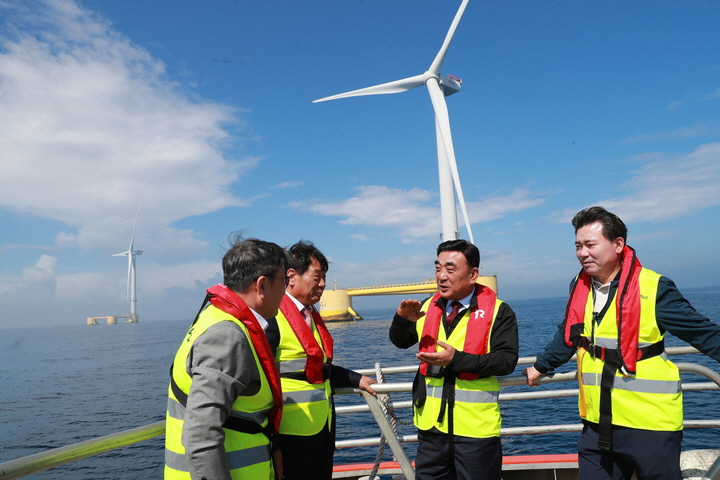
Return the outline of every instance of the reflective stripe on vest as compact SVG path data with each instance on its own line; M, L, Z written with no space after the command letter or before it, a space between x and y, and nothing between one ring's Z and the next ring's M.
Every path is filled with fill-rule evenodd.
M682 429L682 395L680 377L676 366L668 360L666 353L637 361L635 376L624 376L620 370L615 371L610 392L611 418L612 425L655 431L677 431ZM664 337L657 324L655 314L657 291L660 275L643 267L638 278L640 304L640 317L638 331L638 347L645 347L661 342ZM579 368L583 384L579 402L581 413L584 407L586 421L601 423L600 406L602 373L605 366L604 360L586 353L582 358ZM617 348L618 332L616 321L616 299L609 299L606 312L599 324L593 318L593 301L591 295L586 304L583 335L594 345L611 349Z
M285 405L292 404L297 404L315 402L323 401L327 400L327 396L325 390L309 390L289 392L284 392L283 397Z
M500 388L495 376L474 379L454 379L455 385L454 389L453 434L475 438L485 438L499 436L501 425L500 409L497 400ZM438 421L442 406L442 393L446 378L421 377L425 380L427 396L424 405L414 408L414 422L417 428L424 430L435 428L444 433L449 433L449 408L446 408L442 420ZM445 329L441 326L438 330L437 339L449 344L457 349L462 350L465 344L468 322L471 312L468 308L461 316L449 338L445 337ZM425 316L416 321L418 337L422 336ZM492 321L493 325L502 301L496 299ZM432 299L427 299L420 311L427 312ZM487 352L491 350L488 334Z
M303 372L306 364L306 360L301 358L302 359L297 359L278 362L278 366L281 374L286 373L290 373Z
M613 389L624 390L632 392L663 394L679 394L682 390L681 382L669 380L668 381L616 376L613 382ZM600 386L600 377L594 374L583 373L582 378L583 384L587 386Z
M456 402L475 403L498 403L499 391L476 391L456 390L455 395ZM442 398L442 386L426 385L426 389L427 397Z
M229 416L261 425L268 416L270 409L253 412L246 412L232 411ZM182 420L184 419L185 407L176 400L168 397L167 413L172 419Z
M230 470L235 470L250 467L264 463L269 462L271 457L270 446L267 445L248 448L240 451L229 452L226 456L229 464ZM165 465L171 469L188 474L189 479L189 471L188 462L185 454L176 453L166 448L165 453Z

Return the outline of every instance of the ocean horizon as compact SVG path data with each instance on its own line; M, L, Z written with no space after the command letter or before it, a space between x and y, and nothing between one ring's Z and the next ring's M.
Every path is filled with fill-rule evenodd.
M168 370L175 352L192 320L143 321L139 323L91 326L84 325L8 328L0 336L0 374L4 380L0 413L0 462L6 461L164 420L167 398ZM336 344L335 363L351 369L374 368L376 361L383 366L416 365L415 348L400 351L390 343L387 332L395 309L384 308L360 311L366 320L327 324ZM161 437L25 477L29 479L129 479L162 477L165 440ZM565 297L508 301L517 315L520 328L520 353L522 357L536 355L550 340L564 312ZM524 426L530 417L534 424L579 424L575 397L547 400L506 402L501 404L504 427ZM503 437L503 448L506 455L574 453L577 433L559 434ZM717 392L688 392L685 397L685 419L720 418L720 403ZM338 418L338 440L360 437L379 437L379 430L369 414L352 414ZM682 291L695 308L715 322L720 318L720 287L704 287ZM686 429L684 449L720 448L716 429ZM335 463L374 461L377 447L338 449ZM695 362L720 372L719 364L699 353L675 358L674 362ZM336 396L336 404L358 403L358 396ZM683 374L683 382L701 382L706 380L696 375ZM410 410L399 410L398 417L406 422L411 419ZM667 346L686 345L678 339L668 335ZM414 426L400 426L400 434L415 434ZM409 394L392 394L393 400L409 400ZM388 381L411 381L412 374L400 378L390 377ZM508 387L507 391L528 391L528 386ZM414 457L414 445L407 445L405 450ZM558 371L575 370L571 362ZM392 455L387 447L383 459L390 460ZM518 367L512 375L519 375L523 367ZM574 383L562 388L576 388Z

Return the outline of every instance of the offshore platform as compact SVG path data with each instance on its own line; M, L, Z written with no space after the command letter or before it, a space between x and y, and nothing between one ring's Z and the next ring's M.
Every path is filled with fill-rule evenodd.
M355 311L352 306L352 297L357 296L395 295L410 294L427 294L431 295L437 292L437 286L435 278L429 278L423 282L378 286L338 289L336 284L333 289L326 289L323 293L319 303L321 316L326 321L347 321L362 320L362 316ZM497 276L478 276L477 283L490 287L497 292Z

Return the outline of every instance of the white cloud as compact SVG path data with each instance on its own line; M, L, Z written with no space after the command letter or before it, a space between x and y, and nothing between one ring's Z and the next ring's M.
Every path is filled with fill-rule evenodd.
M0 151L4 152L0 182L0 207L66 223L72 231L58 234L58 245L88 247L111 240L121 231L129 233L139 200L143 203L140 218L147 236L177 235L179 244L203 246L192 231L173 231L171 224L180 219L233 206L247 205L248 201L236 197L229 187L258 163L258 158L228 159L224 153L232 139L226 128L239 125L238 112L224 105L191 99L177 84L166 79L164 65L129 40L111 29L109 23L66 0L49 0L31 8L37 15L24 11L25 5L14 5L16 15L7 14L0 38L0 112L3 126L0 130Z
M720 88L718 88L718 89L711 93L706 96L706 100L711 100L720 99Z
M346 217L340 222L345 225L367 225L392 229L404 237L406 243L420 237L437 236L440 229L440 213L436 195L426 190L415 188L410 190L396 189L383 186L371 185L357 187L355 196L345 200L328 202L320 200L292 203L293 207L329 216ZM533 198L533 192L523 188L518 188L509 194L502 196L491 196L479 202L468 202L467 207L471 223L485 222L502 217L510 212L514 212L534 207L543 203L543 198Z
M428 203L436 199L432 193L422 189L416 188L409 190L405 190L375 185L356 187L356 195L346 200L332 201L313 200L306 202L293 202L292 207L307 210L327 216L339 216L345 218L340 222L345 225L365 225L388 228L398 232L403 236L414 238L421 237L432 234L436 236L440 226L439 211L437 205Z
M625 140L623 143L629 144L634 143L646 143L662 141L679 141L708 136L714 136L720 134L720 127L707 123L698 123L698 124L687 126L666 132L642 134L636 135Z
M645 164L641 168L634 172L632 177L623 187L631 192L624 196L602 200L597 203L616 213L627 223L643 221L661 222L681 217L709 207L720 205L720 143L700 145L694 152Z
M368 242L373 241L367 235L363 234L354 234L349 236L351 239L362 242Z
M33 292L33 295L38 294L38 298L48 294L54 295L56 283L55 274L58 258L43 254L34 265L23 268L21 276L0 277L0 292L3 296L8 295L8 299L14 296L17 299L21 298L23 292Z
M283 189L294 188L299 187L304 185L304 181L288 181L267 187L270 189Z
M655 222L663 222L692 214L706 208L720 205L720 143L699 145L692 153L675 156L660 155L655 153L637 157L650 159L638 169L630 173L630 178L622 185L622 189L631 192L623 196L602 199L585 206L555 212L545 217L549 221L556 223L569 223L579 209L599 204L621 217L625 223L648 221Z
M385 285L406 282L418 282L430 278L434 278L434 269L435 253L434 248L428 248L426 253L415 254L369 262L357 263L337 261L331 261L328 273L328 289L333 287L334 279L352 279L350 284L346 281L339 284L337 288L346 288L377 285Z
M466 204L471 223L486 222L502 217L511 212L516 212L539 206L544 203L544 198L537 197L537 193L532 192L524 188L517 188L508 195L500 196L490 196L479 202L471 202Z

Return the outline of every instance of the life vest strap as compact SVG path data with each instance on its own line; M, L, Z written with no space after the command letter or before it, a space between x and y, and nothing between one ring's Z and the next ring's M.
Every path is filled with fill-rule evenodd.
M604 362L600 383L599 422L599 431L598 446L603 451L610 451L612 448L612 391L615 378L615 374L621 367L623 363L618 349L612 349L595 345L590 343L588 337L582 337L585 348L593 358L598 358ZM653 344L638 348L637 355L637 361L645 360L660 355L665 351L664 339Z
M305 371L298 372L286 372L280 373L280 378L285 378L304 381L309 383L313 383L308 377ZM330 377L331 370L330 365L326 363L322 367L323 381L327 381Z
M618 366L622 365L619 350L599 346L591 343L587 337L580 337L580 339L573 341L574 346L585 349L591 356L605 362L611 363ZM653 344L638 348L637 355L637 360L639 361L648 359L662 354L665 350L664 339Z
M225 428L243 433L252 434L263 434L271 441L273 437L273 426L270 422L264 427L252 421L232 416L233 415L227 417L222 427ZM173 364L170 368L170 387L177 400L183 407L187 406L188 395L183 392L177 384L172 375Z
M264 427L256 423L249 420L236 417L231 415L227 417L222 426L224 428L248 434L264 434L271 442L273 438L273 427L271 423L269 423Z

